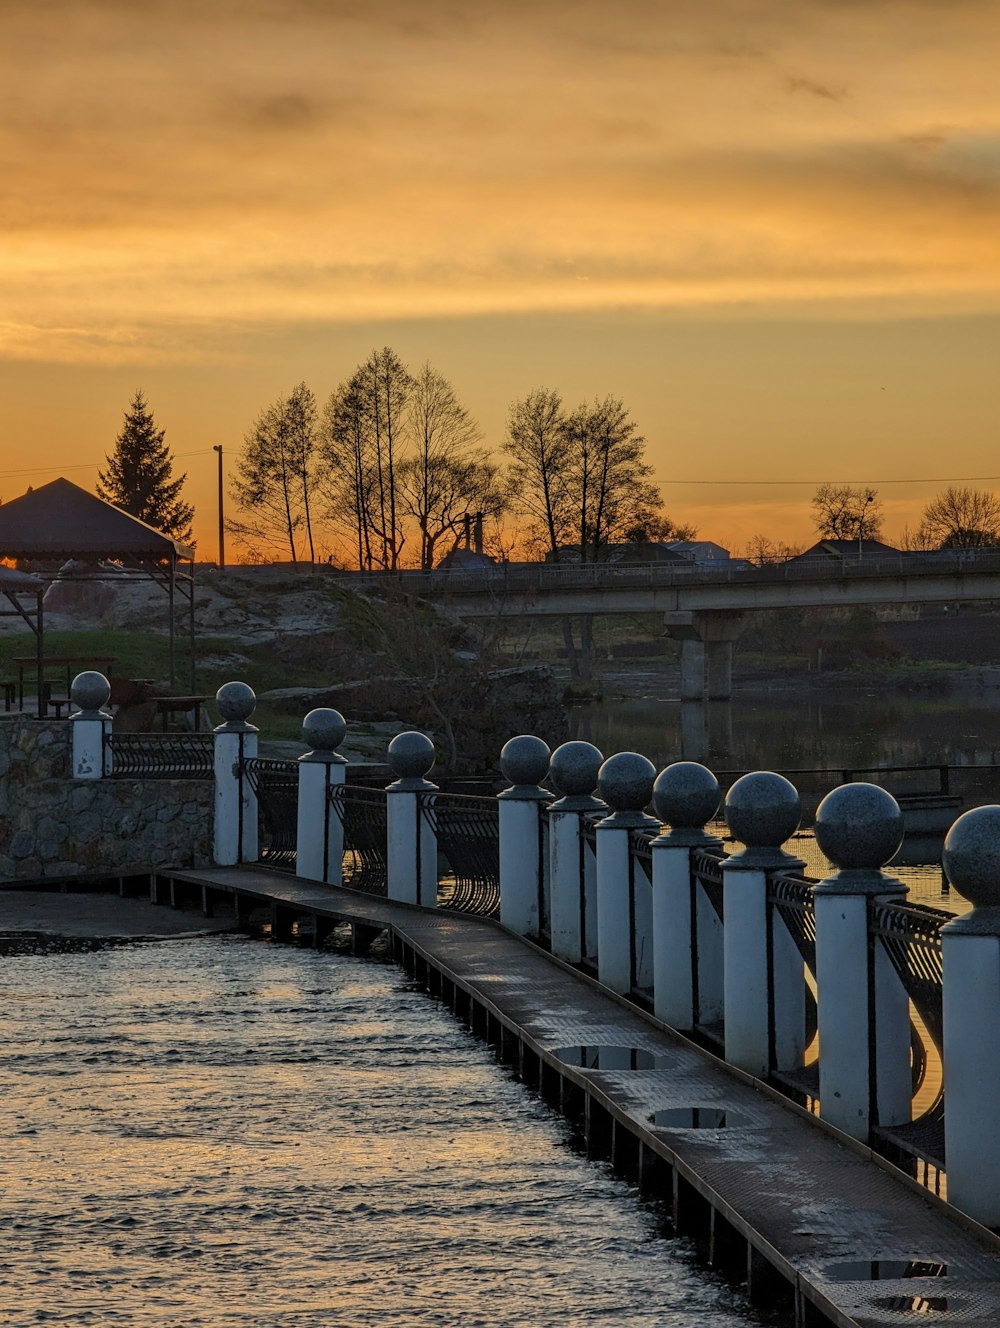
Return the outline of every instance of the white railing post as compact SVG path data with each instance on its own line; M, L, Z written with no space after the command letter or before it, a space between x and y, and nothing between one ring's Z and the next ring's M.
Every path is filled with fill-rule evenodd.
M553 795L539 786L549 771L550 750L542 739L529 735L518 735L505 744L500 755L501 771L511 786L498 794L500 915L502 925L522 935L538 940L548 927L546 890L548 878L546 857L544 808Z
M235 681L223 685L216 694L216 704L223 721L214 731L215 812L214 825L214 860L217 865L227 866L258 860L257 799L249 780L242 774L242 762L257 755L258 729L248 722L256 706L256 696L247 684Z
M592 885L586 866L585 824L608 811L606 804L593 796L603 756L597 747L583 741L572 741L563 744L552 753L550 764L550 781L562 796L548 807L549 831L550 928L552 954L570 963L579 963L594 944L594 938L588 935L588 883ZM589 910L592 919L596 916L595 900Z
M317 708L305 715L302 729L304 742L312 749L298 758L296 876L339 886L342 879L343 845L343 824L330 795L331 788L345 782L347 761L336 752L346 736L347 727L343 716L335 709Z
M1000 805L977 807L958 818L945 839L942 862L947 879L973 904L973 911L942 927L944 1045L945 1145L949 1202L987 1227L1000 1227L1000 1026Z
M695 851L720 848L721 840L707 833L703 827L717 815L720 799L719 783L712 772L700 764L686 761L674 763L658 774L653 786L653 805L658 817L670 828L652 841L652 878L654 1014L675 1029L690 1030L698 1020L697 969L695 951L697 936L695 911L696 891L692 859Z
M780 846L794 834L801 821L801 799L795 787L783 776L770 772L752 772L735 781L725 798L725 815L730 832L745 848L723 861L724 899L724 1029L726 1061L757 1077L766 1078L772 1068L772 1035L777 1026L775 992L793 989L797 971L800 1004L804 993L804 976L801 956L790 946L773 946L774 928L769 935L768 872L801 869L805 863L784 852ZM784 971L791 964L792 974Z
M632 850L633 838L643 831L657 833L661 828L658 822L642 810L650 801L656 769L642 754L625 752L609 757L599 769L598 794L607 804L611 813L596 824L597 864L596 872L598 947L598 981L619 994L628 994L636 984L642 961L652 954L652 891L644 873L637 870Z
M387 891L389 899L430 907L436 907L438 886L437 834L423 808L438 788L424 778L435 763L435 749L430 739L418 731L406 731L393 738L388 747L388 762L398 777L386 790L387 842Z
M72 750L72 771L74 779L98 780L111 771L106 767L107 755L106 737L111 733L112 717L106 709L111 693L110 684L104 675L95 671L87 671L76 675L71 685L70 699L80 710L71 716Z
M830 791L817 808L814 831L818 846L838 871L814 887L821 1117L858 1139L867 1142L872 1127L905 1123L911 1119L910 1031L908 996L884 948L869 937L870 903L903 900L908 888L880 870L898 852L903 836L903 816L894 798L878 785L849 783Z

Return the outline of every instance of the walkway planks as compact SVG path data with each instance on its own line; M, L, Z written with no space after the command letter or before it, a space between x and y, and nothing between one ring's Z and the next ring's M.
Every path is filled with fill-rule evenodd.
M755 1299L788 1292L795 1306L795 1324L899 1325L920 1314L953 1327L1000 1322L1000 1239L955 1213L849 1140L844 1139L629 1004L485 918L413 907L260 869L158 871L154 891L163 903L231 898L243 908L269 906L278 922L305 915L328 927L345 920L367 936L389 929L395 957L519 1067L523 1078L584 1124L589 1146L672 1199L676 1225L707 1239L711 1261L747 1282ZM559 1049L579 1047L606 1049L599 1069L585 1069L553 1054Z

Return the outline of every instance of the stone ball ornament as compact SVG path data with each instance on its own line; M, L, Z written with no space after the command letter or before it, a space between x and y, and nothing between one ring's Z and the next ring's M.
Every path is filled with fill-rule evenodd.
M325 707L312 709L304 718L302 728L303 741L314 751L335 751L344 741L347 731L347 724L343 716L337 710Z
M658 774L653 785L652 802L656 813L661 821L676 829L701 829L717 815L721 799L720 787L716 777L708 768L696 762L680 761L668 766Z
M896 855L904 838L903 815L894 797L880 786L863 782L853 782L839 786L826 795L817 808L814 827L815 839L821 851L838 869L878 871Z
M954 822L945 839L942 856L942 866L947 879L976 908L1000 908L1000 805L985 805L965 812Z
M110 700L111 690L109 681L102 673L95 671L87 671L77 674L73 679L70 690L70 699L81 711L94 712L102 710Z
M230 723L246 722L253 713L256 706L256 697L250 685L237 681L231 681L219 688L216 694L216 705L223 722Z
M520 735L507 740L500 753L500 766L503 776L514 786L537 786L548 775L551 752L547 744L540 738L530 735Z
M400 779L424 779L435 763L436 753L432 741L424 734L418 731L405 731L396 735L388 745L387 754L390 766Z
M599 771L604 761L604 756L597 747L586 741L574 740L561 744L551 755L549 771L553 785L562 794L569 797L585 797L591 795L597 787Z
M777 848L792 836L798 828L801 820L801 798L795 786L783 776L774 772L758 771L745 774L733 784L726 795L724 806L727 825L734 838L748 848Z
M598 787L599 795L612 811L630 811L641 812L649 804L656 775L655 766L643 755L633 752L622 752L609 757L600 767L598 775Z

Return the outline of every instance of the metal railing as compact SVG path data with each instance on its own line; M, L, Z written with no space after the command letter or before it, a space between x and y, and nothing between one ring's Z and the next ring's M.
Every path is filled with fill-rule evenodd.
M491 916L498 915L500 904L499 879L499 805L495 797L444 793L428 795L422 802L422 810L436 834L439 854L447 864L450 873L440 881L440 906Z
M387 804L386 789L345 783L328 786L328 798L343 826L343 883L346 887L376 895L385 895L387 891Z
M211 733L113 733L105 736L105 778L193 779L206 780L214 778L214 758L213 737Z
M931 907L873 900L869 906L869 935L872 945L881 942L907 994L923 1031L914 1024L911 1029L911 1048L914 1094L923 1086L931 1068L930 1099L916 1118L907 1125L876 1128L878 1137L901 1155L918 1158L938 1168L944 1168L944 1097L941 1067L943 1040L943 976L941 929L954 915Z
M256 796L258 810L259 840L258 857L263 864L283 870L295 871L297 850L298 761L248 757L241 763L241 776L247 779Z

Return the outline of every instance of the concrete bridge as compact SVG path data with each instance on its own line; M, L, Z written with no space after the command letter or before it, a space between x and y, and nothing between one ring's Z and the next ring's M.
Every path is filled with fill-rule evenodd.
M765 609L957 603L1000 598L1000 549L940 553L902 552L892 555L799 559L761 569L734 562L733 568L711 569L673 564L500 565L473 571L442 570L350 575L357 588L374 589L392 584L422 597L445 600L460 617L473 619L660 613L670 635L681 642L681 700L727 699L731 696L733 645L741 630L743 613Z

